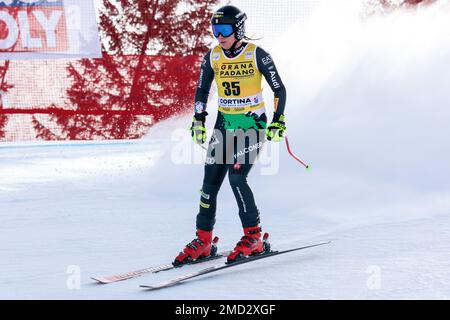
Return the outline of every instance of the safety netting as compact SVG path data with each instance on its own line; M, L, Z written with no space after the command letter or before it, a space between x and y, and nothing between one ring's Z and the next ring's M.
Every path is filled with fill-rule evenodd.
M0 0L0 141L137 139L143 136L153 124L177 114L191 111L202 57L207 51L213 41L209 25L212 12L220 6L231 1L211 0L100 0L96 1L54 0ZM249 35L258 37L262 33L269 41L290 24L300 18L305 18L319 0L265 1L244 0L230 2L250 13ZM384 10L405 4L412 5L423 1L368 0L374 3L373 8Z

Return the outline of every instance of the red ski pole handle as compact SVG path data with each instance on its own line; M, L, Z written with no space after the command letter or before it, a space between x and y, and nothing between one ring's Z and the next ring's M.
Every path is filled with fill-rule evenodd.
M297 156L293 153L290 147L289 142L287 135L285 135L285 139L286 145L288 152L294 159L302 164L306 169L310 169L310 166L303 161Z

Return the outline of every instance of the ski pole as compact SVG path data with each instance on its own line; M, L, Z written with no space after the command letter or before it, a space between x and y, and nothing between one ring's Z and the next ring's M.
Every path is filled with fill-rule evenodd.
M285 135L285 139L286 145L288 152L294 159L302 164L308 170L310 170L310 166L304 162L297 156L294 154L290 148L290 147L287 135Z

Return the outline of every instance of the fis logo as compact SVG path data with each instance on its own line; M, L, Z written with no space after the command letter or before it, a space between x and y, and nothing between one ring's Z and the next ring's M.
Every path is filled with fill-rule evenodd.
M64 4L62 0L0 0L0 51L21 52L52 51L67 51L68 47L68 37L65 16Z
M195 112L198 113L202 113L206 108L206 104L200 101L197 101L195 104Z

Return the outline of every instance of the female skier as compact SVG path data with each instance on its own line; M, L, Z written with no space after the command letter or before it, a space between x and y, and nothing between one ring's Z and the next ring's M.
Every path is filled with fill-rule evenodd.
M206 106L212 81L216 81L218 93L218 114L213 134L209 143L201 192L199 212L196 219L197 237L183 249L175 259L174 266L210 257L216 253L217 236L213 240L213 228L215 223L216 203L217 194L227 173L234 194L239 208L239 214L244 231L244 235L227 258L229 263L245 257L261 253L264 249L261 237L260 216L251 190L247 182L247 177L266 137L272 141L281 142L285 130L284 113L286 98L286 91L275 66L272 57L264 50L252 43L247 42L249 38L245 36L245 26L246 14L236 7L228 5L215 12L211 20L213 33L219 43L206 54L202 63L195 99L195 112L191 128L192 137L195 143L202 144L206 141L205 119L207 115ZM262 92L262 75L266 79L274 93L274 117L268 128Z

